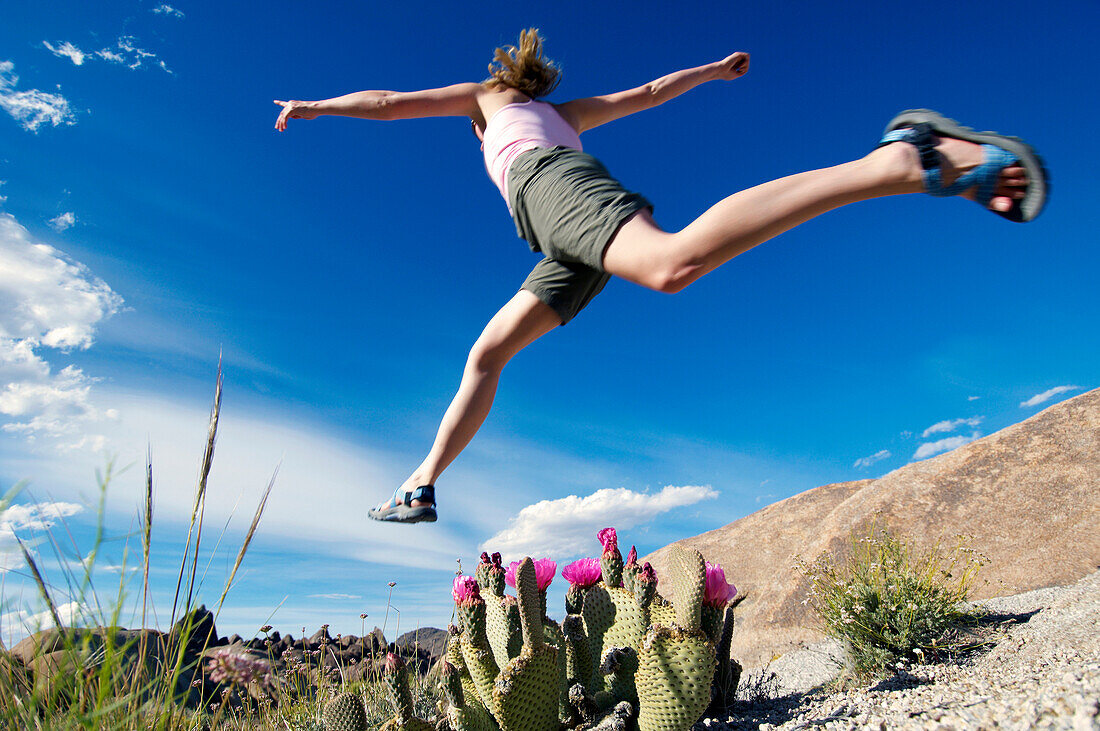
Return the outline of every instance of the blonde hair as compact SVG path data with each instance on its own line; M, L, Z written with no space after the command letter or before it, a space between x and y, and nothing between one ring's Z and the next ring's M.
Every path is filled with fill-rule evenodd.
M533 98L537 98L551 92L559 84L561 71L560 67L552 61L542 57L542 40L536 27L521 31L518 48L514 46L496 48L493 61L488 66L490 77L483 82L488 88L497 89L504 87L515 89Z

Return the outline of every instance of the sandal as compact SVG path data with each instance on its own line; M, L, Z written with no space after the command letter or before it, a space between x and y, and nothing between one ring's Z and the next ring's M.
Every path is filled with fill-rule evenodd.
M915 109L900 113L888 124L878 147L897 141L907 142L916 146L920 155L926 193L935 196L955 196L977 186L976 200L988 210L1001 172L1004 168L1016 165L1024 167L1028 179L1025 196L1021 199L1013 199L1013 206L1006 212L992 211L1013 222L1027 222L1036 218L1045 206L1050 190L1049 175L1039 155L1028 145L1018 138L990 132L977 132L931 110ZM943 185L940 168L941 158L935 148L936 136L949 137L981 144L985 154L984 163L962 175L952 185Z
M425 485L403 494L401 503L397 502L399 493L395 492L390 500L368 511L368 517L375 520L386 522L404 523L435 522L437 518L434 485ZM431 505L411 506L412 501L419 501L430 502Z

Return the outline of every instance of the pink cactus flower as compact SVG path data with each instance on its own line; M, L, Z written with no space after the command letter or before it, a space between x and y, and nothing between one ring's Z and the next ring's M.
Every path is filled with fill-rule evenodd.
M598 532L597 537L603 547L603 554L617 552L617 534L615 528L609 527Z
M480 599L479 587L475 579L469 576L457 576L453 583L452 594L456 602L460 605L465 605Z
M632 545L627 558L626 565L637 565L638 553L637 555L636 547Z
M552 581L557 572L557 563L553 560L548 558L533 560L535 570L537 586L539 591L545 591ZM505 577L506 584L512 588L516 588L516 575L521 561L515 561L510 563L506 570Z
M601 568L599 560L595 558L583 558L569 564L562 569L562 577L569 581L571 586L585 588L593 585L601 580Z
M708 562L705 563L706 577L704 600L704 604L714 607L724 607L737 593L736 587L731 583L727 583L724 571L720 564Z

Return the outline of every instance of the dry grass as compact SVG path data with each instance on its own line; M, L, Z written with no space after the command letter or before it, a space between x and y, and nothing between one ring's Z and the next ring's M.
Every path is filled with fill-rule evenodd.
M93 641L89 633L63 632L62 658L72 671L55 674L54 682L30 684L18 666L5 660L0 644L0 727L27 729L109 729L138 728L165 731L212 729L320 730L322 704L340 692L350 690L362 696L372 725L380 724L392 716L380 678L346 683L346 667L324 668L324 647L293 662L278 662L269 649L261 693L250 699L246 683L230 679L217 686L215 696L203 708L185 707L180 686L197 677L200 688L206 681L198 662L184 650L198 628L190 625L202 580L197 569L201 553L208 478L213 464L221 404L222 382L220 363L214 399L196 486L187 539L182 549L171 615L172 625L182 618L182 631L177 641L167 642L168 635L141 633L139 639L124 639L115 632L125 597L125 570L121 573L117 592L106 598L96 592L92 577L95 555L105 539L103 505L113 474L110 464L100 478L100 501L95 542L87 560L77 570L61 559L68 598L81 608L85 626L101 628L101 640ZM140 515L140 537L142 549L141 619L144 627L152 611L149 595L149 575L155 496L152 459L146 460L144 502ZM265 489L216 605L215 615L221 610L257 531L278 471L277 467ZM56 628L63 625L51 586L28 549L19 541L27 567ZM439 695L429 680L414 676L413 690L419 712L432 716ZM0 499L0 513L14 500L22 487L18 485ZM60 548L50 533L48 538L61 560ZM8 604L0 592L0 608ZM216 638L206 637L203 646Z

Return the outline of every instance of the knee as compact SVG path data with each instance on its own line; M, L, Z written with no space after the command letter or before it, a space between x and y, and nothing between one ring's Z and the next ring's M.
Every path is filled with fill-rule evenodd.
M701 265L693 263L671 262L653 273L651 280L648 284L650 288L662 293L673 294L680 292L702 275L704 269Z
M512 354L502 341L491 338L482 337L477 340L471 350L468 359L468 367L482 374L499 374L510 359Z

